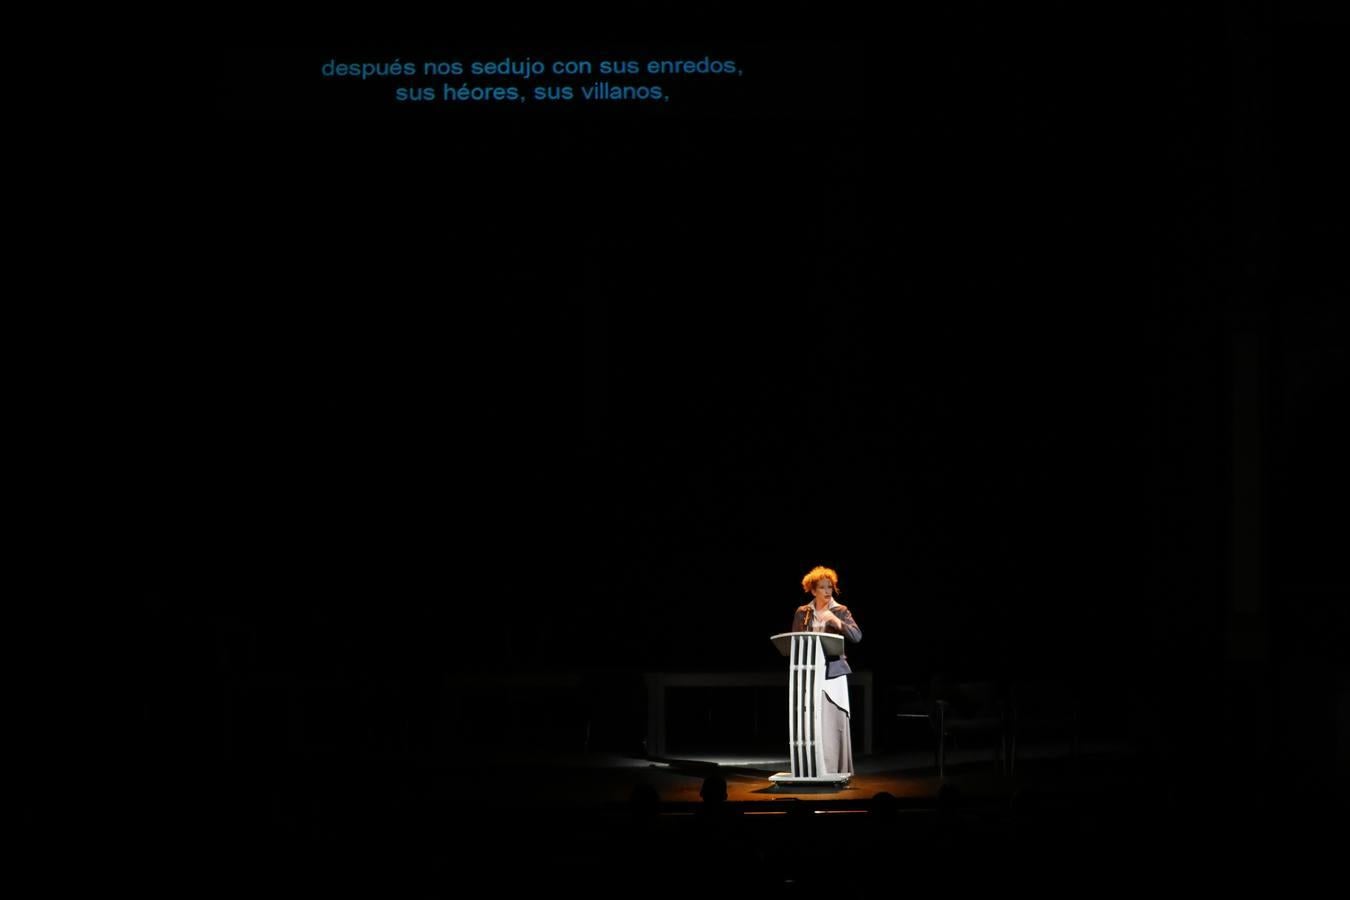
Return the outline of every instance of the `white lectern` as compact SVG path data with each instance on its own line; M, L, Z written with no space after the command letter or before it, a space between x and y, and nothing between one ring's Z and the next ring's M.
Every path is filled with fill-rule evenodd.
M789 658L789 688L788 695L789 743L791 771L771 775L770 780L777 783L827 784L847 781L853 773L824 773L823 757L821 693L826 675L826 656L842 656L844 641L843 636L813 632L792 632L774 635L771 639L781 654Z

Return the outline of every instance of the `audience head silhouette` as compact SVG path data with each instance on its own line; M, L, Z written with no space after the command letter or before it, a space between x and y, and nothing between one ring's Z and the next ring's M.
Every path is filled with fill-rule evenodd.
M629 799L630 813L635 820L644 821L652 819L656 817L659 805L659 797L655 789L649 784L644 782L636 785L632 788Z
M705 804L719 804L725 802L727 798L727 784L725 778L719 774L714 773L704 779L700 792L700 796Z

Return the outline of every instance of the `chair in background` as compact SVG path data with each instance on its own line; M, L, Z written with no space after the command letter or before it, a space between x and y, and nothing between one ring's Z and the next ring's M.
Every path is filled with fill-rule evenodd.
M934 720L934 710L931 701L925 698L917 685L892 685L889 694L890 709L898 725L915 725L922 722L925 741L931 732L931 724ZM937 745L933 744L933 764L935 768L939 765Z
M936 732L939 776L945 777L946 754L949 744L959 744L969 738L988 738L993 748L994 760L1005 775L1008 769L1009 712L1004 690L996 681L951 682L940 678L934 678L932 693L934 715L933 724Z
M1075 690L1068 682L1049 680L1014 682L1010 691L1010 771L1015 770L1019 745L1025 749L1029 742L1053 741L1061 745L1067 745L1074 760L1078 760L1080 745L1079 700Z

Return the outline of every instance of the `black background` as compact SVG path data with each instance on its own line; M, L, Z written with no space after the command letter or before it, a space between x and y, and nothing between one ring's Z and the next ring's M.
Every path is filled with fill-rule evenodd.
M222 35L205 191L212 220L186 354L210 361L204 383L147 377L144 433L187 415L202 426L157 459L152 525L164 551L150 568L147 611L172 665L191 668L204 688L150 684L149 702L196 718L182 751L216 756L268 741L266 726L214 715L239 684L399 684L411 700L394 717L430 734L438 679L447 672L582 672L637 685L642 670L776 668L767 636L786 628L809 566L832 565L867 637L855 658L884 682L924 682L935 673L1069 679L1131 708L1130 737L1164 756L1188 740L1257 732L1250 753L1309 762L1316 783L1344 753L1338 650L1346 577L1337 556L1345 445L1338 433L1345 291L1334 228L1343 192L1333 125L1340 31L1315 9L1172 7L1107 21L1060 8L1013 15L963 7L937 20L882 26L845 12L794 4L734 18L681 5L568 17L399 19L242 20ZM744 78L692 88L661 110L396 110L373 91L321 85L311 69L329 56L544 54L598 50L745 59ZM613 705L597 742L631 750L645 722L639 702ZM1257 458L1254 492L1235 489L1234 460ZM1236 579L1255 577L1259 603L1241 606ZM1243 569L1239 541L1251 537L1261 564Z

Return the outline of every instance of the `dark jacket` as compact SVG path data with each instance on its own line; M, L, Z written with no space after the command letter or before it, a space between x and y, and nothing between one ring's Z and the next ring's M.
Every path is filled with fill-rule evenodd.
M843 629L831 623L826 626L824 632L843 636L847 642L859 643L862 638L862 633L848 608L842 603L829 610L843 623ZM826 678L832 678L851 673L846 653L836 657L826 656L827 664ZM813 603L808 603L796 609L791 630L794 632L809 631Z

